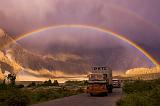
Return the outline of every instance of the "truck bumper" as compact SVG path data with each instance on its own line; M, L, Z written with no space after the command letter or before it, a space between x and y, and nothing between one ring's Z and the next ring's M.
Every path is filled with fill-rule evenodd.
M87 90L86 93L90 93L97 94L104 93L108 93L108 90L98 90L100 91L94 90Z

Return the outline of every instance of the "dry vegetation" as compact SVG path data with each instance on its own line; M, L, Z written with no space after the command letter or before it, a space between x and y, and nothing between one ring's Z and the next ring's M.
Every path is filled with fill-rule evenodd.
M123 87L123 91L125 95L117 102L117 106L160 106L160 79L156 79L158 80L146 81L138 80L134 82L125 82L124 86Z

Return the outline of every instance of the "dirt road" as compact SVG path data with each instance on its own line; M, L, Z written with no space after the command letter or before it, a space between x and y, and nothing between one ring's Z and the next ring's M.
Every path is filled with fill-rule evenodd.
M122 90L119 88L115 88L113 91L113 93L108 95L109 96L103 97L92 97L86 94L82 94L74 96L62 98L63 99L58 99L51 101L47 102L34 105L31 106L116 106L116 102L122 95Z

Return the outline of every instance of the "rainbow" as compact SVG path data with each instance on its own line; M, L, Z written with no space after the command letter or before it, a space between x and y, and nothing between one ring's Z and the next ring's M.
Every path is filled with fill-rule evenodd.
M138 50L142 53L149 59L150 59L150 60L154 65L159 66L160 66L158 62L146 51L138 45L130 40L126 38L121 35L107 29L106 29L99 27L98 27L87 25L71 24L66 24L64 25L60 25L50 26L38 29L39 30L35 30L31 32L24 34L14 40L17 41L18 41L22 39L35 33L37 33L47 30L52 29L65 28L69 27L70 28L82 28L95 30L105 33L109 34L118 38L121 40L125 41L126 42L137 49Z

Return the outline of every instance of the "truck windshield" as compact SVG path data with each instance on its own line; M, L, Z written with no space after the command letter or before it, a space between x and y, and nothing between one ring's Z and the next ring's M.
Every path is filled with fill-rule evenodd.
M100 80L104 80L104 78L103 74L90 74L89 77L90 82L91 81Z

